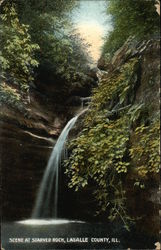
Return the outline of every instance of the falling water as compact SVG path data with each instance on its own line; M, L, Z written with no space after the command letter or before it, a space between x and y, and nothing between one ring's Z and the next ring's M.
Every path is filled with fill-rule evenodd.
M81 99L81 107L83 110L83 108L88 106L91 101L91 97L83 97L79 98Z
M35 206L32 214L32 218L57 218L58 194L58 191L59 169L61 162L64 158L66 154L65 147L65 143L70 130L71 130L75 123L78 117L79 116L76 116L70 120L65 127L59 137L54 147L48 162L39 190Z

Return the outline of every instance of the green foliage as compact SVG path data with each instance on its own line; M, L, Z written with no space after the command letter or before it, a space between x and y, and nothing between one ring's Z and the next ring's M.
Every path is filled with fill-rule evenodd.
M2 67L2 73L6 78L5 82L12 83L17 89L17 84L22 92L29 92L29 87L34 80L38 88L39 84L53 84L54 86L56 98L61 100L65 98L69 95L72 88L74 88L74 84L78 83L83 86L85 77L87 76L89 59L87 52L87 46L74 29L69 16L70 11L78 5L78 1L72 0L67 1L65 0L32 1L18 0L7 0L2 3L1 16L0 39L1 43L0 60Z
M7 2L11 2L16 4L18 8L18 12L24 22L32 22L33 15L32 14L33 13L37 12L39 14L46 13L50 13L54 14L54 16L60 17L67 16L73 9L77 4L77 1L73 0L67 0L69 1L63 0L45 0L47 1L41 0L37 1L29 0L28 1L24 0L7 0ZM28 18L29 13L31 13L31 19L29 21Z
M89 60L87 53L87 46L83 40L79 36L74 29L69 14L79 3L74 0L53 0L41 1L25 0L6 0L2 5L3 8L1 17L3 18L3 25L1 28L2 32L3 56L1 52L1 60L3 64L3 68L7 68L7 72L11 72L15 83L18 82L23 89L28 89L28 86L35 75L35 81L44 84L54 84L58 97L60 92L60 99L66 98L75 82L82 84L87 73ZM16 79L21 77L20 82ZM13 9L14 5L17 10ZM9 44L5 43L9 40ZM16 68L14 64L16 61ZM39 63L39 67L37 68L38 63Z
M36 72L38 76L39 81L46 82L54 82L53 79L58 78L65 84L66 82L68 90L68 83L72 81L74 82L76 78L85 74L85 65L87 68L88 59L86 49L86 45L73 28L73 26L69 16L69 13L78 5L78 1L72 0L67 1L65 0L48 0L44 2L43 0L37 1L14 0L18 11L18 15L21 21L22 22L29 26L29 32L32 38L32 42L38 44L41 50L36 54L40 65Z
M155 6L156 0L138 0L134 1L128 0L107 0L108 5L107 6L107 14L110 14L112 19L113 29L108 35L105 40L105 43L103 49L103 54L112 54L119 48L120 48L129 36L133 36L139 39L147 37L151 37L153 35L157 33L159 34L159 15L157 14Z
M6 5L3 10L3 14L0 15L1 21L1 45L0 60L3 74L14 79L15 84L19 86L22 91L28 91L29 87L29 83L33 81L32 71L34 67L38 66L38 62L35 60L34 55L35 51L40 47L38 45L31 42L31 37L28 32L28 26L20 23L14 5Z
M120 192L120 187L122 186L121 179L121 173L127 173L130 164L126 160L126 146L129 140L129 122L126 116L122 117L122 118L115 121L108 121L105 116L102 116L98 123L90 129L86 128L82 133L76 140L72 142L71 146L75 145L74 148L67 164L67 168L66 172L70 178L69 187L74 187L76 191L80 188L84 188L92 180L95 184L96 190L93 192L97 200L98 200L99 208L96 213L105 212L109 206L111 209L109 216L110 219L118 217L118 213L115 211L120 211L121 214L126 212L125 210L123 202L125 198L124 191Z
M153 174L154 175L159 172L160 161L159 150L160 127L160 124L158 120L156 120L148 126L142 125L136 128L134 132L134 142L131 148L130 149L130 155L134 166L135 165L136 166L135 171L138 178L143 180L148 178L148 176Z
M65 79L65 82L75 81L75 78L82 73L84 75L87 69L88 58L87 53L87 49L85 44L73 30L70 30L73 28L67 29L64 24L61 25L61 21L57 19L61 26L61 31L56 31L52 30L52 36L50 32L42 34L39 38L41 40L37 41L40 44L41 52L38 56L40 61L40 68L41 70L47 66L48 67L47 71L51 74L51 78L55 78L54 75L58 75L60 79Z
M140 103L142 104L136 104L131 107L128 112L128 114L129 114L131 118L130 118L132 122L134 122L138 120L140 116L142 111L143 111L144 105L145 104Z
M98 206L96 209L96 214L105 213L108 217L108 219L112 220L120 218L123 222L126 228L129 229L129 223L134 221L128 214L126 203L126 190L125 179L133 177L133 187L139 186L142 190L145 186L143 180L150 174L157 175L159 167L159 140L158 123L151 123L148 127L144 125L147 118L141 115L146 111L144 103L134 104L133 92L136 86L138 77L138 69L139 63L137 58L133 58L128 61L118 70L109 74L108 77L103 78L94 93L89 111L84 120L84 128L80 133L78 137L69 143L69 148L71 152L69 159L65 162L66 172L69 178L69 187L73 188L77 191L85 188L92 183L93 190L93 194L98 202Z
M0 86L0 105L6 104L13 108L15 108L21 111L23 110L23 103L21 95L20 95L16 89L4 83L3 82Z
M115 219L118 217L122 218L127 228L127 222L129 218L126 213L125 202L126 201L125 194L122 185L122 175L126 175L130 166L128 159L127 145L130 137L130 116L126 116L125 111L122 111L122 117L115 120L111 119L109 115L110 111L107 107L113 98L116 98L117 102L123 105L128 94L134 87L136 73L138 66L138 59L132 59L121 68L120 71L113 74L107 79L102 79L92 98L91 108L85 120L85 128L78 138L77 138L71 143L70 147L73 148L72 153L69 159L66 163L67 168L66 172L70 178L69 187L74 187L76 191L83 188L91 182L91 179L95 184L96 188L94 192L95 197L98 201L99 206L97 213L109 210L109 219Z
M91 121L94 121L95 114L99 111L103 109L107 108L114 99L120 106L126 104L126 101L129 94L133 92L137 78L137 72L139 64L138 65L138 60L139 59L136 58L129 60L129 62L124 64L122 68L118 72L114 72L110 75L109 75L108 79L102 79L97 89L94 90L94 94L92 98L91 106L92 108L89 114L87 119L87 123Z

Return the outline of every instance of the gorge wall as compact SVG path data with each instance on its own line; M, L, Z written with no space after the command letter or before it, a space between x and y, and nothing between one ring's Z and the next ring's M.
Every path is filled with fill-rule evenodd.
M95 87L97 78L95 73L91 73L91 83L88 78L86 87L81 88L80 84L73 86L72 93L68 98L56 104L54 98L52 86L51 89L44 85L39 92L34 86L31 91L31 99L30 104L27 104L24 113L18 111L10 108L6 105L2 105L0 114L1 118L1 131L0 135L1 141L1 155L3 195L3 220L16 220L29 218L34 204L38 188L48 159L54 144L65 124L75 113L79 108L81 103L80 96L88 96L91 92L92 87ZM101 58L97 66L106 72L101 71L100 84L104 82L107 89L111 75L115 76L125 64L134 59L138 61L138 66L134 81L133 90L127 93L126 97L123 97L122 105L119 106L120 101L118 95L111 99L110 103L106 103L106 110L111 111L111 119L117 119L119 109L123 108L131 104L134 106L144 104L145 109L145 113L140 113L135 121L131 130L130 143L134 146L136 139L133 132L138 121L147 111L147 124L155 118L159 113L159 65L160 61L159 52L159 41L156 39L138 42L134 39L129 39L115 54L110 62L105 64ZM125 177L125 182L128 192L128 206L132 216L143 216L143 219L138 223L138 227L143 230L151 231L152 234L158 232L159 200L156 194L158 190L158 176L152 179L149 190L134 190L131 184L134 181ZM71 200L75 206L67 211L68 216L72 215L76 218L88 218L92 219L96 203L92 195L93 190L93 186L89 186L76 193L71 190L67 192L68 198L71 194ZM75 128L72 133L71 137L78 137L84 126L84 114L78 121ZM105 216L101 217L104 221Z
M95 81L96 74L93 77L92 70L87 77L84 86L78 85L74 85L69 94L61 97L61 84L60 82L56 84L48 83L44 84L37 82L30 88L30 102L27 101L22 111L5 104L1 104L0 119L0 136L1 144L0 148L1 160L2 184L2 206L3 220L18 220L30 217L34 204L39 186L48 160L53 147L57 139L68 120L78 111L81 105L81 101L80 97L91 92L91 89Z
M98 63L98 67L102 69L100 73L100 81L98 87L94 91L89 108L84 118L78 120L77 127L73 136L76 140L70 145L71 153L67 167L70 186L76 190L80 212L84 218L89 218L98 208L98 203L101 204L99 208L102 214L98 219L103 220L109 217L109 213L112 219L118 216L117 212L118 207L127 218L122 209L123 203L117 204L117 200L122 199L121 188L124 188L126 195L125 201L129 216L136 219L135 224L137 231L150 235L159 235L159 213L160 209L159 190L159 116L159 102L160 96L159 91L160 69L159 39L152 39L138 42L134 37L128 39L124 45L116 52L111 60L105 62L102 57ZM109 210L112 202L116 202L111 214ZM122 187L117 186L120 181L122 182ZM114 173L112 179L110 179L111 173ZM98 196L92 196L94 191Z

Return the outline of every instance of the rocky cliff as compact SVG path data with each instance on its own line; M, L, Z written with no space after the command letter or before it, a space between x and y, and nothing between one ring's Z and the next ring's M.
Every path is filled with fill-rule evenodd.
M158 190L159 180L158 174L147 174L145 167L147 160L146 155L141 156L140 163L136 156L139 154L138 147L142 146L137 144L142 135L136 133L136 129L144 120L145 126L149 126L153 121L159 117L159 41L156 39L138 42L134 39L129 39L113 56L112 60L101 65L100 79L99 85L94 92L91 103L86 115L81 116L71 136L77 138L85 127L89 129L95 129L96 124L105 123L118 121L118 125L123 121L126 114L132 119L131 125L128 129L129 138L127 146L127 150L132 149L131 156L132 174L123 176L124 184L127 191L127 205L131 217L136 217L140 218L137 223L139 230L151 232L151 234L157 234L159 225L158 221L159 209ZM92 83L87 82L83 88L78 85L73 87L71 95L66 99L56 104L55 99L55 91L52 86L39 88L32 88L30 104L26 105L24 112L11 108L6 105L2 105L1 110L1 155L3 195L3 219L8 220L16 220L30 217L40 182L49 156L55 142L62 129L66 123L78 109L81 103L80 96L89 96L84 93L90 94L92 86L96 86L97 77L94 72ZM73 190L66 191L64 198L68 204L72 204L72 208L67 208L66 215L70 217L92 219L97 203L92 193L96 186L90 179L90 185L86 186L86 182L82 182L83 187L78 193ZM95 155L97 155L98 150L103 153L104 137L104 131L102 137L98 140ZM92 134L88 134L87 144L90 143L90 148L85 153L87 160L92 144ZM148 188L145 190L140 178L146 179ZM97 159L94 159L93 166L97 165L96 172L99 168ZM105 214L99 218L104 220L108 216ZM109 90L116 92L109 96ZM67 183L67 176L64 176L64 183ZM122 81L122 77L126 76L127 72L127 79ZM143 136L143 139L147 139L148 144L150 139ZM109 124L103 124L106 128Z
M30 101L25 103L22 109L18 109L7 104L3 103L1 105L0 118L0 135L1 145L0 149L2 178L2 211L4 220L16 220L30 217L42 176L52 149L60 133L67 122L81 106L81 95L85 96L85 92L90 93L93 84L95 84L95 80L93 76L90 76L91 72L87 77L84 86L73 84L71 88L74 91L61 96L61 91L62 83L57 81L57 85L50 83L44 84L37 82L32 86L30 88Z
M159 173L159 100L160 96L159 91L160 67L159 40L155 39L147 40L138 42L135 38L129 38L125 44L115 53L112 59L107 62L102 58L97 66L104 70L100 72L100 80L98 88L94 91L89 109L84 119L78 122L78 129L75 133L76 140L70 145L71 155L67 164L67 174L69 178L69 186L76 190L79 198L79 205L82 215L89 218L98 208L102 215L101 219L109 218L113 220L118 218L120 213L125 217L124 223L126 224L126 208L130 217L135 219L137 231L143 233L150 235L159 235ZM99 209L95 204L94 196L99 204Z

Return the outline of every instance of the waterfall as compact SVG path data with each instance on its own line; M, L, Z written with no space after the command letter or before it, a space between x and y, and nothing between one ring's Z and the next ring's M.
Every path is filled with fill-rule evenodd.
M83 97L79 98L81 99L81 107L83 110L83 108L88 106L91 101L91 97Z
M32 218L57 218L58 195L58 191L59 185L58 186L59 178L59 174L61 163L61 161L65 158L66 152L65 147L65 143L70 130L71 130L75 123L78 117L79 116L76 116L70 120L65 127L59 137L53 149L50 157L45 171L40 186L34 209L32 214Z

